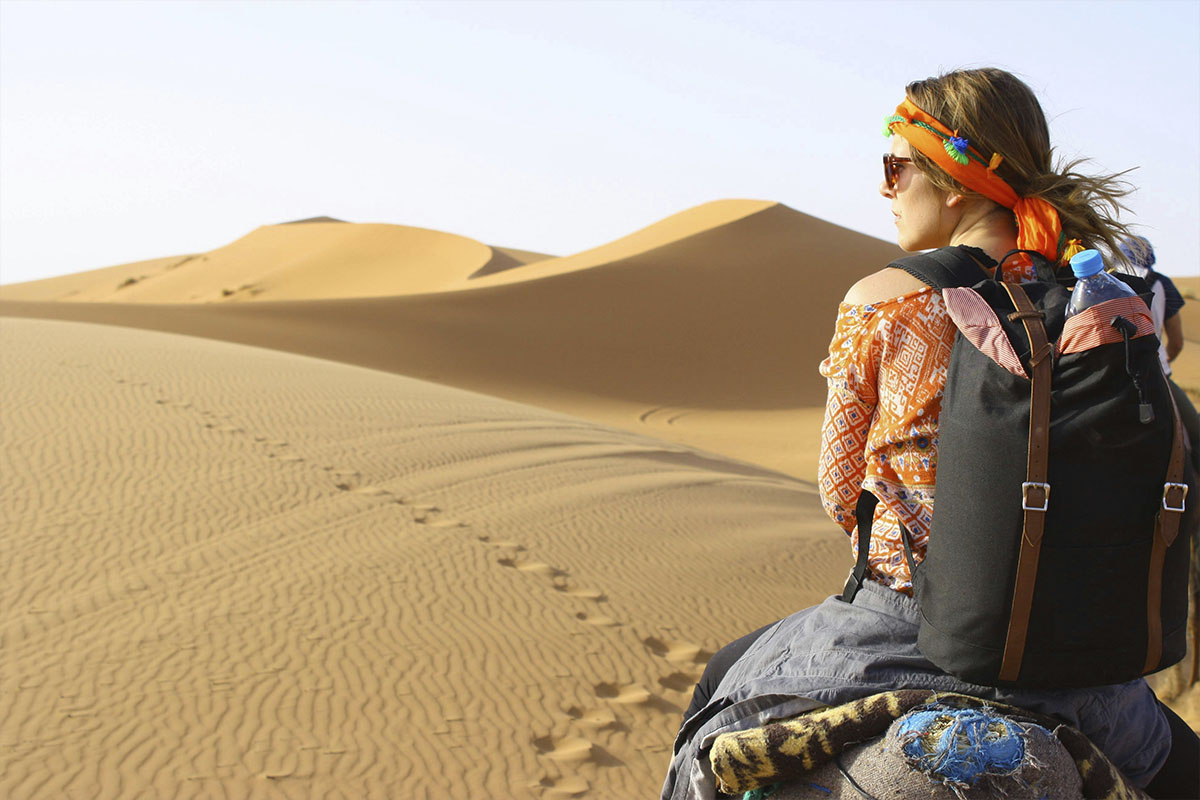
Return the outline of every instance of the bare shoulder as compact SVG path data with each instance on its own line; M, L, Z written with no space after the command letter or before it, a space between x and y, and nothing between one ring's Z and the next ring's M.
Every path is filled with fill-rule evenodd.
M889 267L867 276L860 280L849 289L845 296L844 302L853 305L861 305L871 303L877 303L925 288L927 284L914 276L900 269Z

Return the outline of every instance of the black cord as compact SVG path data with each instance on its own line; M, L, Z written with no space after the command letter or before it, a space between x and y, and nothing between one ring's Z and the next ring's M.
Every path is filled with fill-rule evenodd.
M834 759L836 766L844 777L854 789L858 792L860 796L866 800L880 800L868 792L853 779L848 772L842 762L840 753Z
M1137 331L1136 325L1120 316L1115 316L1111 321L1111 326L1122 334L1125 351L1125 369L1137 392L1139 399L1139 420L1143 425L1154 421L1153 407L1147 400L1144 383L1134 366L1130 339Z

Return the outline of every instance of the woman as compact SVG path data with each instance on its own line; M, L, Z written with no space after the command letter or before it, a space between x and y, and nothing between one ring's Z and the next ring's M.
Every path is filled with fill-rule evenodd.
M834 598L755 632L722 649L709 663L687 711L663 797L688 798L706 779L702 753L716 734L897 688L920 688L973 694L1053 716L1085 732L1131 780L1157 796L1199 796L1196 735L1160 704L1144 681L1082 690L1002 690L968 684L940 671L915 648L918 619L900 533L900 522L910 530L916 561L923 557L933 510L940 400L955 330L936 291L902 270L886 268L854 284L840 307L829 356L820 366L829 388L819 473L821 498L828 514L854 538L856 499L864 488L879 497L869 555L870 579L850 604ZM1054 169L1047 125L1038 100L1024 83L1001 69L961 70L907 86L907 98L885 122L891 143L880 193L890 201L900 247L909 251L960 246L988 271L1014 249L1035 250L1055 263L1083 248L1101 248L1115 254L1128 232L1115 218L1127 187L1114 177L1089 177L1075 172L1076 163ZM1015 254L1004 265L1005 279L1033 278L1030 259Z

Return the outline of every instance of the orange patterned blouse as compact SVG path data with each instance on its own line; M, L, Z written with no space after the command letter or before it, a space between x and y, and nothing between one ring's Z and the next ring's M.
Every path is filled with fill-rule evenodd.
M861 305L840 304L829 355L819 367L829 385L818 471L819 492L827 514L851 535L852 548L857 557L855 506L861 489L870 489L878 498L868 562L873 580L910 595L911 581L898 523L902 520L910 533L916 562L924 558L933 511L937 456L938 417L956 328L946 312L941 293L928 287L883 302Z

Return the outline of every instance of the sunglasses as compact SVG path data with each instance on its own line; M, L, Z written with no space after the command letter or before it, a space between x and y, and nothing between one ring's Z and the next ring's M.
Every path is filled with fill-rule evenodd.
M886 183L891 190L896 190L899 175L900 165L904 163L911 163L913 159L906 157L899 157L888 153L883 155L883 165Z

